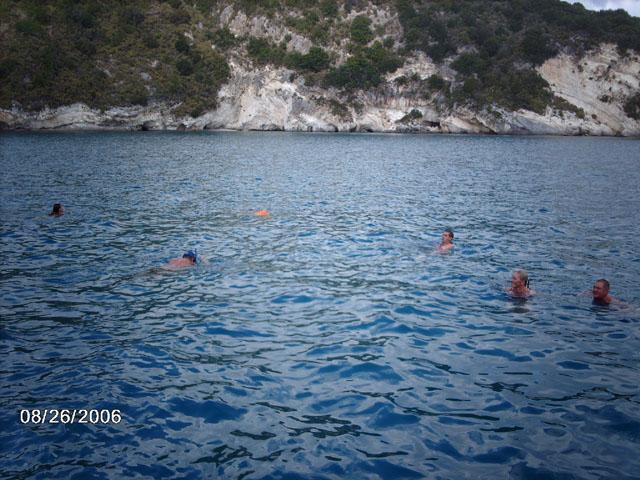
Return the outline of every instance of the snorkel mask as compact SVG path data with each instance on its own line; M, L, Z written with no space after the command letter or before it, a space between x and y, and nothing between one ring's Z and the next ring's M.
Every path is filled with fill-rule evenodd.
M182 258L187 258L191 260L195 265L197 262L197 252L195 251L191 251L191 250L183 254Z

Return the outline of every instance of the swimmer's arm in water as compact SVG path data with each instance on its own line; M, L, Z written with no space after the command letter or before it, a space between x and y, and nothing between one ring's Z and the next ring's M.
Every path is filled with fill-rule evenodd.
M636 309L630 304L619 299L615 297L611 297L611 305L615 305L618 308L624 310L628 310L635 311Z

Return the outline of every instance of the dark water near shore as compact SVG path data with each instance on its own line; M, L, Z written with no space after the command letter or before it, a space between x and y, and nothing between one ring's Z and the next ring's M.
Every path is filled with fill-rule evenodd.
M640 142L626 139L291 134L281 133L56 133L0 135L1 200L0 341L1 478L427 478L614 479L640 478L640 286ZM20 424L20 409L121 409L123 418L118 425ZM600 277L611 279L612 293L632 306L621 309L597 308L578 294ZM515 268L527 268L538 295L527 302L509 299L503 290ZM185 272L163 272L152 269L194 247L211 262ZM432 253L445 227L455 230L457 247L451 256ZM55 201L65 204L68 213L57 219L46 215ZM272 211L267 219L252 215L260 207Z

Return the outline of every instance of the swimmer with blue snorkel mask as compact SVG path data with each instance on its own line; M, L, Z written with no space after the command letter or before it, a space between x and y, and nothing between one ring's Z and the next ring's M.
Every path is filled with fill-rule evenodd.
M198 256L197 251L193 250L189 250L181 257L170 260L163 268L170 269L179 269L191 267L196 266L200 262L204 264L208 264L204 257Z

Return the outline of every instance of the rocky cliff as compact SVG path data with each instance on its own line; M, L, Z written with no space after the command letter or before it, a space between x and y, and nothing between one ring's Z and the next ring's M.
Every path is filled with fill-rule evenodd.
M228 55L230 76L217 93L216 107L195 116L176 116L174 103L151 101L148 105L98 109L79 103L36 111L25 111L17 105L0 111L0 129L120 129L153 130L161 129L212 130L219 129L342 132L406 132L587 135L640 135L640 121L631 118L624 110L625 101L640 90L640 60L634 51L622 55L614 44L602 44L579 55L560 53L538 66L537 71L548 83L557 101L538 112L523 109L511 110L495 105L472 108L463 104L445 105L441 95L420 95L406 82L424 82L435 75L447 82L456 82L456 74L449 61L435 63L424 53L415 51L406 57L402 67L384 76L382 84L374 89L345 91L308 82L308 78L287 67L269 64L256 66L241 49ZM239 37L249 35L277 42L285 41L289 50L306 54L313 44L308 38L265 16L251 16L227 6L213 13L220 28L225 28ZM379 31L398 42L402 41L402 28L393 10L368 5L362 10L353 12L351 16L367 14ZM346 40L337 38L329 43L327 49L339 63L348 57Z

